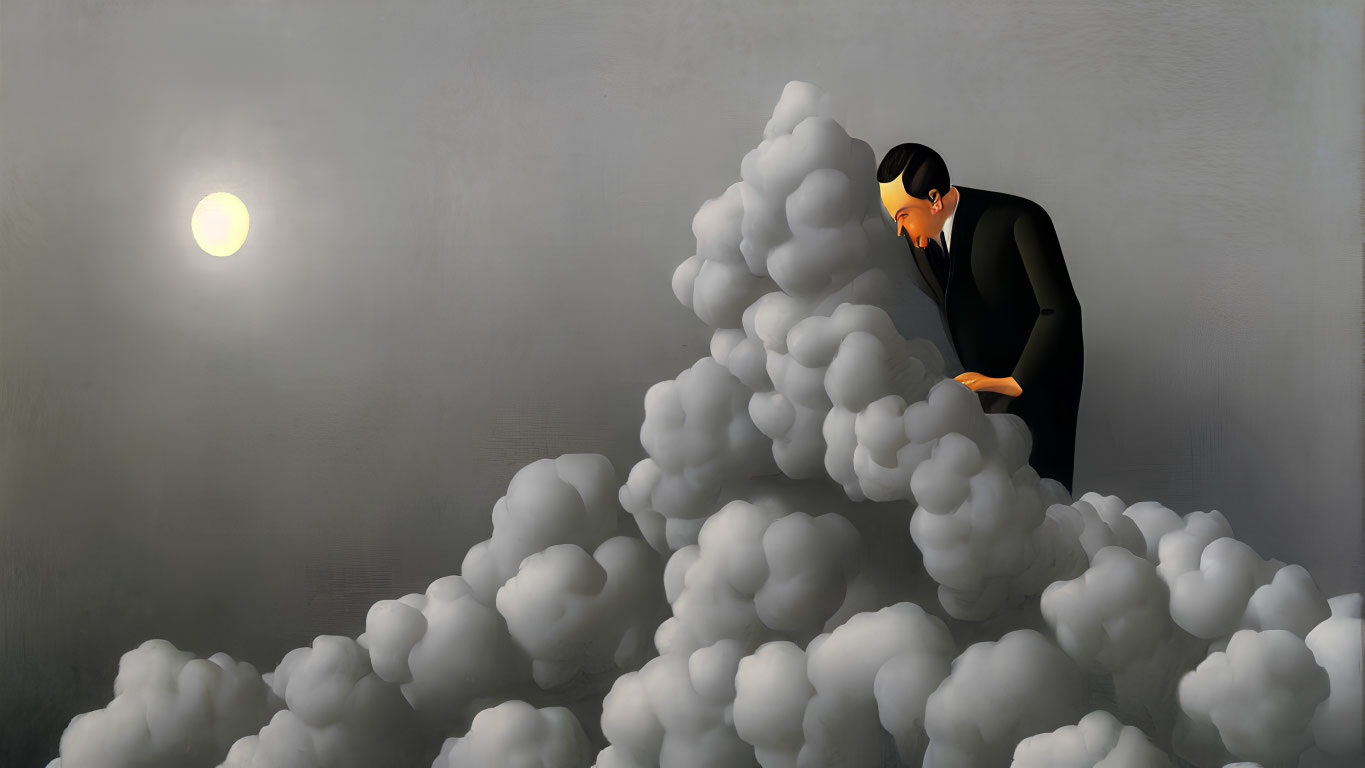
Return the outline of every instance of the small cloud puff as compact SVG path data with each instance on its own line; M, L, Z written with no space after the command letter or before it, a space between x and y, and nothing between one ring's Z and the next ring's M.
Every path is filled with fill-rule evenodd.
M1232 636L1225 651L1213 653L1180 680L1178 694L1179 706L1197 730L1216 729L1224 747L1235 757L1267 763L1289 759L1312 744L1311 723L1317 706L1329 697L1329 677L1301 638L1286 630L1240 630Z
M511 700L482 711L475 717L467 736L447 739L431 768L487 768L493 766L505 766L519 768L587 768L592 759L591 748L581 726L570 711L561 707L536 708L520 700Z
M273 673L270 687L286 704L258 734L246 736L233 744L220 768L369 768L375 765L409 765L420 758L423 749L414 714L396 686L379 678L372 670L367 652L353 639L336 636L318 636L311 647L289 651Z
M49 768L183 768L214 765L237 739L257 731L283 703L253 666L220 653L201 660L163 640L149 640L121 657L114 685L114 698L105 708L75 716L61 737L60 758L49 764Z
M1024 738L1075 722L1084 710L1080 671L1060 649L1033 630L1018 630L1005 635L997 642L975 643L953 662L951 675L929 696L925 724L930 741L924 762L924 768L987 768L1008 766L1016 744Z
M617 480L614 469L605 457L597 454L567 454L554 459L540 459L518 470L510 482L506 494L497 501L492 512L493 532L491 538L473 546L465 556L461 573L476 597L486 605L492 606L498 589L517 572L524 558L555 544L570 543L590 552L614 533L617 525Z
M1021 741L1015 750L1011 768L1175 768L1169 757L1154 746L1140 729L1122 724L1109 713L1101 710L1089 713L1075 725L1068 725L1049 733L1032 736Z
M603 543L590 555L575 544L555 545L524 559L520 571L497 591L497 609L506 620L511 636L531 658L533 678L544 689L565 682L582 671L597 672L614 668L635 669L647 659L652 633L662 617L664 603L661 585L662 570L657 554L641 539L619 536Z

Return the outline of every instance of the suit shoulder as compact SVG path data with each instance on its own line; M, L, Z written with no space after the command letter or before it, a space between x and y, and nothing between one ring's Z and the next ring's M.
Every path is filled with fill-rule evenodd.
M987 211L996 216L1015 217L1040 217L1047 220L1048 215L1042 205L1023 197L1001 192L961 188L965 191L969 191L983 212Z

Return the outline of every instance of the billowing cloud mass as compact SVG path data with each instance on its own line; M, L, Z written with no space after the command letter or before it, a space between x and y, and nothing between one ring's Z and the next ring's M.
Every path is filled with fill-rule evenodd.
M639 538L616 536L601 544L591 555L573 544L558 544L524 559L520 571L499 590L496 603L516 645L531 655L534 680L546 689L567 681L584 669L634 668L646 659L651 635L659 619L661 569L657 554Z
M1081 666L1090 671L1115 673L1161 652L1169 642L1173 628L1168 609L1169 594L1165 585L1157 576L1150 562L1120 547L1110 546L1098 551L1090 568L1073 580L1053 582L1043 593L1040 607L1060 646Z
M415 717L397 689L374 675L366 650L350 637L318 636L311 647L292 650L283 659L272 675L271 688L286 704L258 734L245 736L232 745L221 768L306 768L323 765L344 768L362 768L378 764L409 765L423 750Z
M479 601L461 576L448 576L433 582L423 595L408 595L395 601L380 601L369 610L363 639L377 678L395 686L413 709L436 716L459 717L470 703L482 697L490 697L530 678L530 660L526 652L512 641L507 625L494 608Z
M461 574L479 602L492 606L498 589L517 573L524 559L555 544L572 544L590 552L612 535L617 526L616 474L609 461L600 455L576 454L534 461L516 473L509 484L506 495L497 501L492 511L493 533L490 538L471 547L463 561Z
M661 652L688 652L725 639L739 639L748 650L769 639L797 639L804 644L814 637L845 600L848 582L857 570L859 537L855 528L846 518L830 512L816 517L788 509L776 498L753 503L743 500L732 501L707 520L699 535L699 543L680 550L669 559L675 588L669 596L674 615L659 628L657 644Z
M1313 654L1317 663L1326 670L1329 678L1329 697L1316 710L1312 724L1316 744L1324 752L1343 758L1362 755L1362 741L1365 737L1365 707L1361 706L1365 693L1365 678L1362 674L1365 656L1365 628L1361 615L1361 595L1355 594L1332 599L1332 616L1313 629L1306 638L1306 644Z
M952 673L928 698L926 727L930 741L924 768L971 768L975 766L1005 764L1021 739L1075 721L1083 711L1082 679L1079 670L1055 645L1033 630L1019 630L1003 636L1000 641L978 643L969 647L953 663Z
M550 707L539 710L520 700L511 700L480 712L474 719L467 736L451 738L445 742L433 768L486 768L490 766L511 766L517 768L586 768L591 760L590 745L579 723L568 710L561 707Z
M1051 732L1026 738L1016 747L1011 768L1175 768L1166 754L1154 747L1142 731L1132 726L1124 725L1108 712L1099 710L1088 714L1075 725L1068 725Z
M925 747L924 724L928 697L948 675L955 647L944 623L911 603L899 603L872 613L860 613L810 643L808 652L787 641L769 642L741 661L736 678L734 724L741 737L755 748L755 757L763 768L882 764L882 758L916 764Z
M1179 702L1184 713L1198 726L1213 726L1227 750L1237 757L1265 763L1286 760L1312 745L1311 722L1316 708L1329 696L1329 677L1302 640L1286 630L1242 630L1233 635L1225 651L1213 653L1180 681Z
M1329 606L1303 568L1261 558L1248 546L1232 537L1231 525L1217 512L1190 514L1181 528L1161 537L1158 571L1171 590L1171 610L1176 623L1191 634L1208 640L1227 636L1240 627L1256 629L1288 629L1301 637L1330 615Z
M252 665L220 653L201 660L163 640L149 640L121 657L114 685L115 698L105 708L76 716L61 737L61 758L50 763L49 768L100 768L107 766L173 767L188 764L214 764L238 738L257 732L284 703Z
M892 293L910 291L904 248L879 202L873 148L843 131L830 96L807 83L786 86L758 145L743 157L737 181L701 206L692 222L698 248L673 273L672 293L711 330L709 354L646 392L640 442L645 455L622 477L604 456L572 453L522 467L492 509L493 535L469 549L457 573L437 574L425 591L378 602L355 637L323 636L285 656L266 676L219 653L204 660L155 640L124 656L110 705L72 720L51 768L294 768L516 766L531 768L800 768L899 765L939 768L1119 768L1243 764L1332 768L1362 765L1361 596L1326 597L1304 568L1259 557L1217 511L1179 511L1092 491L1076 498L1026 465L1032 437L1017 416L984 413L977 396L953 380L938 349L901 324Z

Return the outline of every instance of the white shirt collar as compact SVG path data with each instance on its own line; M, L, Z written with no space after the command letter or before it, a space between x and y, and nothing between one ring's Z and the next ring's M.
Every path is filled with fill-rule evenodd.
M952 231L956 210L946 219L942 230L943 238L949 249L951 249Z

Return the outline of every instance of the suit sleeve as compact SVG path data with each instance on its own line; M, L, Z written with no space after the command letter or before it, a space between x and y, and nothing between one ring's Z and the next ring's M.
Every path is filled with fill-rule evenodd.
M1014 224L1015 241L1032 287L1039 311L1029 338L1012 374L1023 392L1028 392L1031 385L1061 367L1070 365L1081 345L1081 310L1066 269L1057 235L1050 219L1042 209L1038 208L1021 215Z

